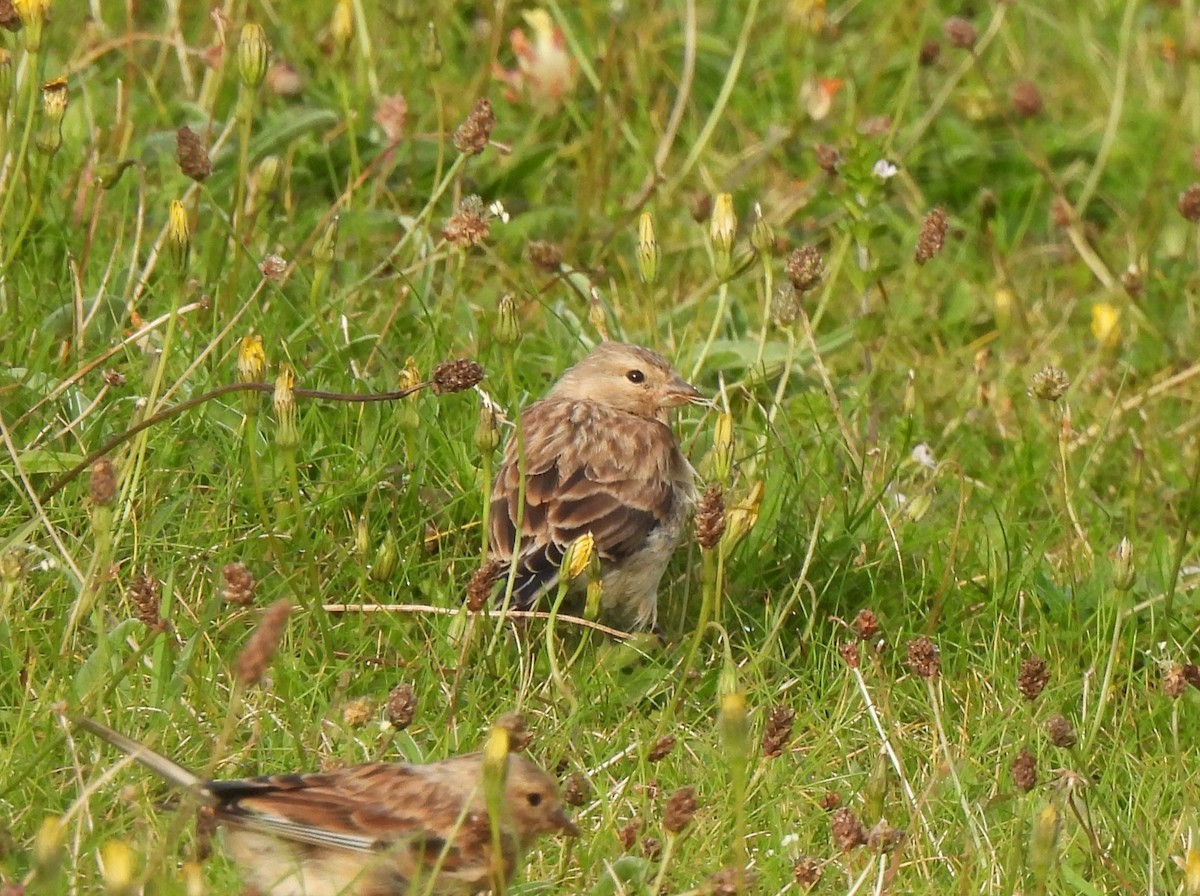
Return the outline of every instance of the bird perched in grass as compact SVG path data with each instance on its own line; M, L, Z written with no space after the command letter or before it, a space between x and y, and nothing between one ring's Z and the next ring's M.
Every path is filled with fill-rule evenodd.
M500 850L498 862L485 794L481 754L467 754L428 764L371 763L324 773L274 775L236 780L205 780L166 757L91 719L76 719L76 724L131 756L208 807L224 830L226 847L251 889L267 896L385 896L469 894L497 887L497 876L510 879L523 852L543 833L579 833L563 809L554 779L520 753L509 753L498 827Z
M655 624L658 586L696 498L695 475L666 419L670 408L706 401L698 390L683 379L663 356L640 346L605 341L563 375L544 398L527 407L507 444L504 459L493 486L490 510L489 552L502 580L514 564L515 576L510 607L528 610L543 592L556 587L564 553L576 539L591 533L600 561L602 589L599 603L605 619L635 630ZM586 588L586 576L571 583L575 593Z

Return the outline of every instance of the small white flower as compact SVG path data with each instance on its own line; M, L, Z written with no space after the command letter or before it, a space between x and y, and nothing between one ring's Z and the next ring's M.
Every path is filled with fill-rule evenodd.
M877 178L885 181L890 179L898 173L898 167L888 159L880 159L874 165L872 171L873 175Z
M510 218L501 201L497 200L490 204L488 209L492 216L497 219L506 224L509 222Z

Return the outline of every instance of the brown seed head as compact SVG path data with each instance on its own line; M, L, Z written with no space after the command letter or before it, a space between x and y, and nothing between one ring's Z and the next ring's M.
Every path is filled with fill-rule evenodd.
M844 807L836 810L832 813L830 823L831 833L834 844L841 852L846 853L867 842L867 834L861 822L850 808Z
M564 803L573 807L579 807L585 804L591 793L591 786L584 774L577 772L573 772L563 781L562 794Z
M1068 748L1074 746L1077 741L1076 731L1070 721L1060 714L1056 714L1047 720L1045 727L1048 736L1052 744L1059 747Z
M830 175L836 175L843 160L841 153L834 145L823 144L816 144L813 148L817 164L823 171Z
M671 735L664 735L657 740L650 750L647 756L648 760L652 762L656 762L664 758L670 754L676 743L676 738Z
M467 589L466 608L472 612L478 612L486 607L490 598L494 585L501 573L503 567L498 561L489 560L476 570L468 584Z
M819 882L823 872L821 864L814 858L805 856L795 863L793 870L793 877L798 886L806 890L812 890Z
M176 131L176 159L182 173L197 182L203 182L212 174L212 166L209 154L199 135L187 126L183 126Z
M257 627L236 661L234 670L236 680L246 686L258 683L265 672L285 629L291 606L287 599L281 599L269 607L264 613Z
M1058 401L1066 392L1071 384L1066 371L1048 364L1041 370L1034 374L1030 383L1030 393L1040 399L1053 402Z
M1181 215L1187 220L1194 223L1200 221L1200 183L1194 183L1179 195L1178 208Z
M350 728L360 728L370 721L374 713L374 707L369 697L359 697L348 702L343 708L343 724Z
M471 112L453 134L453 144L456 150L465 155L477 155L483 152L490 140L491 134L496 122L494 110L491 103L485 98L477 100Z
M459 249L468 249L481 243L490 233L490 223L482 201L479 196L471 194L461 200L458 211L448 220L442 231L443 238Z
M865 608L859 611L852 623L852 627L860 640L865 641L872 641L879 635L878 621L875 612Z
M134 577L129 586L129 597L136 610L136 617L149 628L160 631L164 626L160 613L160 603L161 585L148 570Z
M856 669L860 667L860 650L858 641L848 641L839 646L839 653L849 668Z
M1200 665L1193 663L1185 663L1182 668L1182 673L1186 681L1195 688L1200 689Z
M1021 80L1014 83L1010 89L1010 100L1016 114L1023 118L1032 118L1041 115L1044 107L1042 97L1035 83L1029 80Z
M917 265L923 265L940 253L943 249L948 223L948 218L945 210L940 207L935 207L925 216L919 235L914 257Z
M380 128L389 146L395 146L403 140L407 131L409 108L407 101L403 94L398 93L380 98L377 104L373 119Z
M643 826L640 819L633 818L618 830L618 838L626 852L630 851L637 842Z
M643 856L651 861L656 862L661 858L662 850L662 843L658 838L652 837L644 837L641 841L641 851Z
M941 49L941 45L939 41L932 39L924 42L920 48L918 60L920 66L927 67L934 65L940 57Z
M1040 695L1048 683L1049 675L1046 661L1035 656L1023 660L1020 666L1017 683L1018 688L1028 701L1033 701Z
M402 683L397 685L390 691L386 705L386 716L390 724L401 730L406 729L411 723L414 717L417 703L415 693L411 683Z
M1037 780L1037 765L1035 755L1026 748L1022 748L1013 761L1010 768L1010 773L1017 788L1023 792L1028 792L1036 786Z
M914 673L927 680L937 677L940 673L940 658L937 646L926 635L922 635L908 643L906 663Z
M563 257L561 246L553 242L537 240L530 243L527 248L528 256L531 262L537 269L546 273L556 273L561 269Z
M880 853L889 853L895 851L903 842L906 836L904 830L893 827L884 820L879 820L867 833L867 844L870 849Z
M1164 673L1162 687L1165 694L1172 699L1177 699L1187 687L1187 681L1183 673L1183 667L1179 664L1172 664Z
M463 391L471 388L478 384L484 378L484 371L481 365L470 359L459 359L440 363L434 368L432 377L434 393L438 395Z
M820 252L813 246L809 245L795 249L789 258L786 267L786 273L796 292L802 294L812 290L820 283L824 275L823 261Z
M748 869L736 868L723 868L710 876L702 892L714 896L740 896L750 890L756 881L756 875Z
M697 810L694 787L685 786L676 790L668 799L665 805L664 812L663 826L669 833L679 834L691 823Z
M698 544L704 550L712 550L717 546L725 529L725 510L723 489L718 483L710 483L707 488L698 505L695 520L695 533Z
M787 706L779 705L772 708L769 712L762 739L762 751L764 758L772 758L781 755L785 750L791 740L795 715L795 711Z
M111 506L116 496L117 487L115 470L111 460L105 457L99 459L92 465L89 482L89 490L91 501L95 504L101 506Z
M954 47L961 49L972 49L977 41L977 32L970 20L957 16L946 19L943 25L943 33L949 43Z
M256 581L253 575L243 562L238 561L226 564L222 571L224 586L222 594L226 601L241 606L248 606L254 602L256 586Z

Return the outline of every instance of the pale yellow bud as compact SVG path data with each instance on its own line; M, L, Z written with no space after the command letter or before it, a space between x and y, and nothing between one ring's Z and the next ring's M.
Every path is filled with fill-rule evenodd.
M712 450L712 461L714 477L721 482L727 482L731 471L734 445L733 434L733 416L727 412L718 414L714 435L714 440Z
M330 24L330 35L336 52L340 54L345 52L349 46L354 36L354 16L351 0L338 0L333 12Z
M715 271L718 277L725 277L730 268L734 238L736 233L737 221L733 206L732 194L724 193L717 196L710 219L710 237L714 254Z
M502 345L513 345L521 339L521 327L514 300L511 294L504 294L498 302L496 324L494 334L495 341Z
M1109 303L1101 302L1092 304L1091 311L1091 330L1094 337L1101 348L1109 350L1117 348L1121 341L1120 313L1116 307Z
M237 365L237 378L239 382L246 383L261 382L265 374L266 360L263 340L262 336L252 334L244 337L240 343Z
M64 824L62 819L56 816L52 816L44 819L35 837L33 848L33 856L34 866L40 875L46 875L57 871L61 863L64 832Z
M1131 589L1136 579L1136 570L1134 565L1132 545L1128 537L1122 538L1114 552L1113 559L1113 586L1120 591L1127 591Z
M658 274L661 254L654 230L653 219L649 212L643 212L639 219L637 253L637 260L640 274L645 283L652 284L656 282Z
M263 81L267 72L270 53L270 44L263 28L255 23L248 23L242 28L237 49L237 57L239 77L244 85L249 88L257 88Z
M48 122L55 125L60 125L68 108L69 96L68 87L66 78L60 77L46 82L41 85L43 109L43 115Z
M169 207L167 230L167 245L177 271L181 272L186 269L190 252L191 239L190 224L186 208L180 200L172 200Z
M721 538L720 549L725 557L745 538L757 522L765 489L763 482L759 481L754 484L749 495L742 501L727 510L725 530Z
M284 364L276 380L273 401L276 420L276 443L279 448L286 450L294 449L299 444L299 436L297 426L297 413L294 393L295 375L291 366Z
M314 264L328 266L335 260L339 225L339 216L334 216L327 225L318 239L313 245L312 254Z
M1184 858L1185 884L1185 896L1200 896L1200 849L1189 847Z
M595 541L592 533L588 532L574 540L568 548L564 556L561 566L565 573L568 580L574 580L588 568L595 550Z
M105 892L114 896L124 896L134 890L134 853L124 841L110 841L101 848L101 857L103 868L103 879Z
M13 6L21 22L23 46L28 53L36 53L41 49L44 27L49 15L50 0L13 0Z
M732 759L742 759L747 755L749 738L749 724L746 698L744 692L736 690L722 695L719 704L719 729L725 749Z
M1053 804L1047 803L1040 811L1035 819L1030 841L1029 865L1037 882L1044 883L1048 876L1056 857L1059 832L1061 827L1059 813Z

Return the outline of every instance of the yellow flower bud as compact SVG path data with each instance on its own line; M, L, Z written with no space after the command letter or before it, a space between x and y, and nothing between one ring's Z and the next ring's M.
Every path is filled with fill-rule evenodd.
M773 229L763 214L761 206L757 202L754 207L755 213L755 219L751 233L751 243L762 259L764 264L769 264L774 249L775 239Z
M266 361L264 346L262 336L252 334L244 337L240 345L237 364L237 381L243 383L261 382L265 373Z
M494 408L489 402L481 402L474 437L474 444L481 454L489 454L496 449L500 440L500 435L497 423L497 416Z
M172 200L169 207L167 231L167 245L177 270L182 272L186 269L190 252L190 224L186 208L180 200Z
M1092 304L1091 311L1091 330L1094 337L1101 348L1108 350L1117 348L1121 341L1120 313L1116 307L1109 303L1101 302Z
M495 341L502 345L513 345L521 339L521 328L513 297L509 294L504 294L498 303L496 324L494 334Z
M563 558L561 566L568 580L574 580L588 568L595 550L595 541L592 533L588 532L574 540L568 548Z
M718 414L714 435L714 441L711 453L714 477L721 482L727 482L731 472L733 453L733 419L731 414L727 412Z
M746 697L743 691L735 690L721 696L719 704L719 729L724 747L731 759L741 760L748 754L749 726Z
M245 86L252 89L258 87L264 79L267 72L270 53L270 45L264 29L256 23L248 23L242 28L237 49L237 57L239 77Z
M1045 883L1056 857L1058 838L1061 825L1058 809L1052 804L1047 803L1040 811L1034 821L1030 842L1029 865L1036 881Z
M354 36L354 13L350 0L338 0L333 12L330 24L330 34L335 52L340 55L346 52Z
M650 284L655 283L657 279L661 254L655 234L652 216L647 212L643 212L639 219L637 253L637 260L639 269L643 282Z
M312 254L314 262L319 265L330 265L335 259L339 225L339 216L334 216L327 225L319 238L313 245Z
M48 122L55 125L61 124L67 110L69 99L68 85L65 77L59 77L43 83L41 87L42 95L43 115Z
M49 15L50 0L13 0L13 5L20 19L22 26L22 39L25 50L32 54L36 53L41 49L44 27Z
M62 818L55 816L51 816L44 819L35 837L33 848L33 857L34 865L39 875L47 875L57 871L61 863L64 831L64 824Z
M1195 847L1189 847L1184 858L1185 882L1185 896L1200 896L1200 850Z
M736 233L737 222L731 194L724 193L717 196L710 220L710 237L713 249L715 270L717 276L722 278L726 276L730 268L734 238Z
M110 841L101 848L101 857L103 868L103 877L105 892L114 896L123 896L133 891L134 881L134 855L129 846L123 841Z
M753 528L757 522L765 489L763 482L758 481L754 485L749 495L742 501L727 510L725 530L721 537L720 548L724 556L728 556Z
M299 443L296 406L294 393L295 375L291 366L284 364L276 380L273 400L276 422L276 443L279 448L286 450L294 449Z
M1131 541L1125 536L1119 543L1114 553L1113 560L1113 584L1116 589L1123 592L1131 589L1136 579L1136 571L1133 561L1133 551Z

